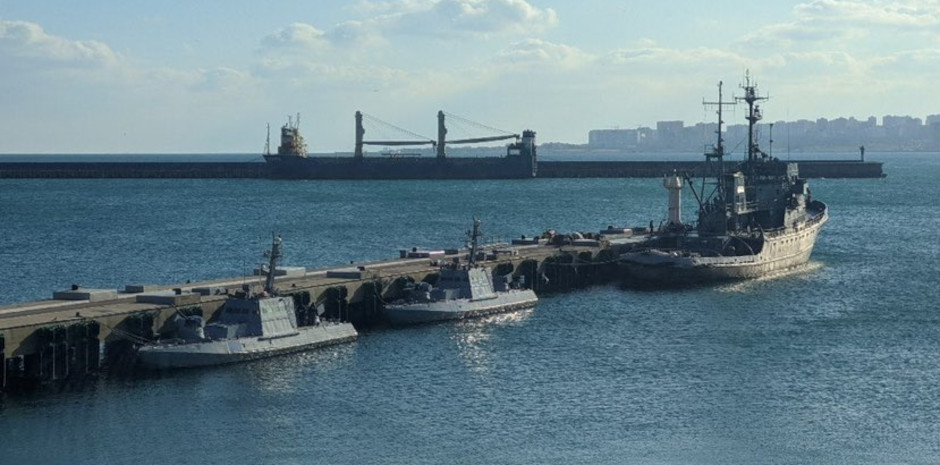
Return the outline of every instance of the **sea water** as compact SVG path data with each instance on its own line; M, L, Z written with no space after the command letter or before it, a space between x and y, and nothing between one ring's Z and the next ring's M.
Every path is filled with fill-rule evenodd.
M810 180L813 196L828 203L832 220L823 228L810 264L796 273L740 283L671 291L637 291L609 285L543 297L533 310L479 319L401 329L367 329L356 343L232 366L179 372L138 380L105 379L82 390L6 399L0 409L0 464L234 463L435 464L611 463L670 464L768 463L929 464L940 458L940 178L940 156L933 154L869 154L885 163L886 180ZM544 232L596 231L611 225L643 226L666 217L666 193L657 179L545 179L502 181L79 180L0 180L0 304L44 299L74 283L89 287L121 288L126 284L172 284L246 274L261 261L273 231L284 237L287 265L317 267L396 257L400 248L461 246L474 215L481 217L490 240ZM694 198L687 197L685 216L692 219Z

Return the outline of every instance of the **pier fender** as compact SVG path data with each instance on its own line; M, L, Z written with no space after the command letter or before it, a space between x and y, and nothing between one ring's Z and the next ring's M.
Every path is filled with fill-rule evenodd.
M348 289L344 286L334 286L326 289L323 294L321 300L325 308L325 317L331 319L339 319L345 321L348 317Z
M503 276L508 275L513 273L515 266L510 261L505 263L500 263L494 268L492 272L494 276Z
M526 283L538 294L540 287L546 282L541 278L546 277L544 272L540 272L540 266L538 261L533 259L527 259L520 262L516 268L516 275L524 277Z
M140 339L155 340L154 326L160 313L156 311L149 311L129 315L115 327L119 331L112 331L104 342L104 356L103 365L108 374L119 377L132 375L137 361L137 344L121 334L128 334Z

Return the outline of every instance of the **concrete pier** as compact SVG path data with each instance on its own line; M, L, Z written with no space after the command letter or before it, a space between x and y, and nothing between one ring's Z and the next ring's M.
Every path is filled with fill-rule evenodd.
M261 288L260 276L242 276L217 281L162 286L126 285L121 289L87 289L75 286L67 290L49 292L54 299L0 306L0 390L14 391L95 374L105 362L98 356L103 352L112 370L133 367L133 340L150 340L176 312L201 315L208 320L220 309L229 295L248 286L253 290ZM441 264L467 254L466 250L449 249L441 255L402 258L313 270L296 267L279 268L275 280L281 294L293 296L299 307L313 310L318 303L326 308L326 317L351 321L360 328L381 323L381 305L397 298L408 281L434 280ZM621 250L641 240L641 235L634 237L631 229L618 229L606 234L556 236L550 239L520 239L509 245L494 246L484 249L482 264L501 274L523 276L527 285L539 293L556 292L611 280L615 277L616 260ZM297 321L302 325L314 319L300 310Z

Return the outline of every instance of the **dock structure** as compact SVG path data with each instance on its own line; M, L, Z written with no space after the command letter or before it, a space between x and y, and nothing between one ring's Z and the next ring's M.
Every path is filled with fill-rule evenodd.
M265 179L278 178L269 165L261 162L21 162L0 162L0 178L234 178ZM535 177L542 178L658 178L673 172L686 173L694 177L700 177L705 170L706 161L679 161L657 160L653 161L540 161L532 169ZM793 162L798 163L800 175L806 178L880 178L885 176L882 162L858 160L802 160ZM356 160L370 160L362 157L332 157L330 163L345 170L359 169L364 170L355 177L338 175L327 170L315 175L316 179L422 179L420 172L416 173L406 170L401 175L393 175L377 168L370 174L370 165L361 161L358 169L353 165ZM454 158L454 162L472 165L482 159Z
M94 376L104 367L114 371L133 369L135 344L154 339L168 319L179 313L186 316L196 314L210 320L233 292L258 289L263 278L257 269L256 275L181 285L127 285L122 289L90 289L74 285L69 289L53 292L53 299L0 306L0 391L14 391ZM318 306L326 311L324 317L350 321L361 328L382 323L381 306L399 297L408 281L433 281L442 264L466 256L466 249L427 251L414 249L401 251L397 259L312 270L299 267L278 267L274 275L280 294L293 296L298 307L299 325L312 324ZM645 230L618 229L596 234L549 235L538 238L519 238L511 244L487 247L477 256L481 264L493 269L495 274L521 276L526 284L538 293L557 292L612 280L616 275L616 259L621 251L643 240Z

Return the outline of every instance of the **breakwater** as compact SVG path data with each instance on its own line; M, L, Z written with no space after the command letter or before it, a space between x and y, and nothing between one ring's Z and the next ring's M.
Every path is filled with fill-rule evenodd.
M0 178L75 178L79 179L112 178L264 178L269 176L266 164L249 162L0 162Z
M267 164L258 162L0 162L0 178L261 178L281 178ZM537 177L544 178L655 178L675 171L701 177L707 166L702 161L540 161L537 166ZM885 176L882 162L843 160L810 160L798 162L801 176L808 178L880 178ZM376 175L375 179L384 179L388 177Z
M552 161L539 163L539 177L550 178L657 178L674 171L696 177L706 175L707 166L705 162L695 161ZM793 161L799 165L800 176L807 178L884 178L883 164L879 162L868 162L849 160L814 160L812 161Z

